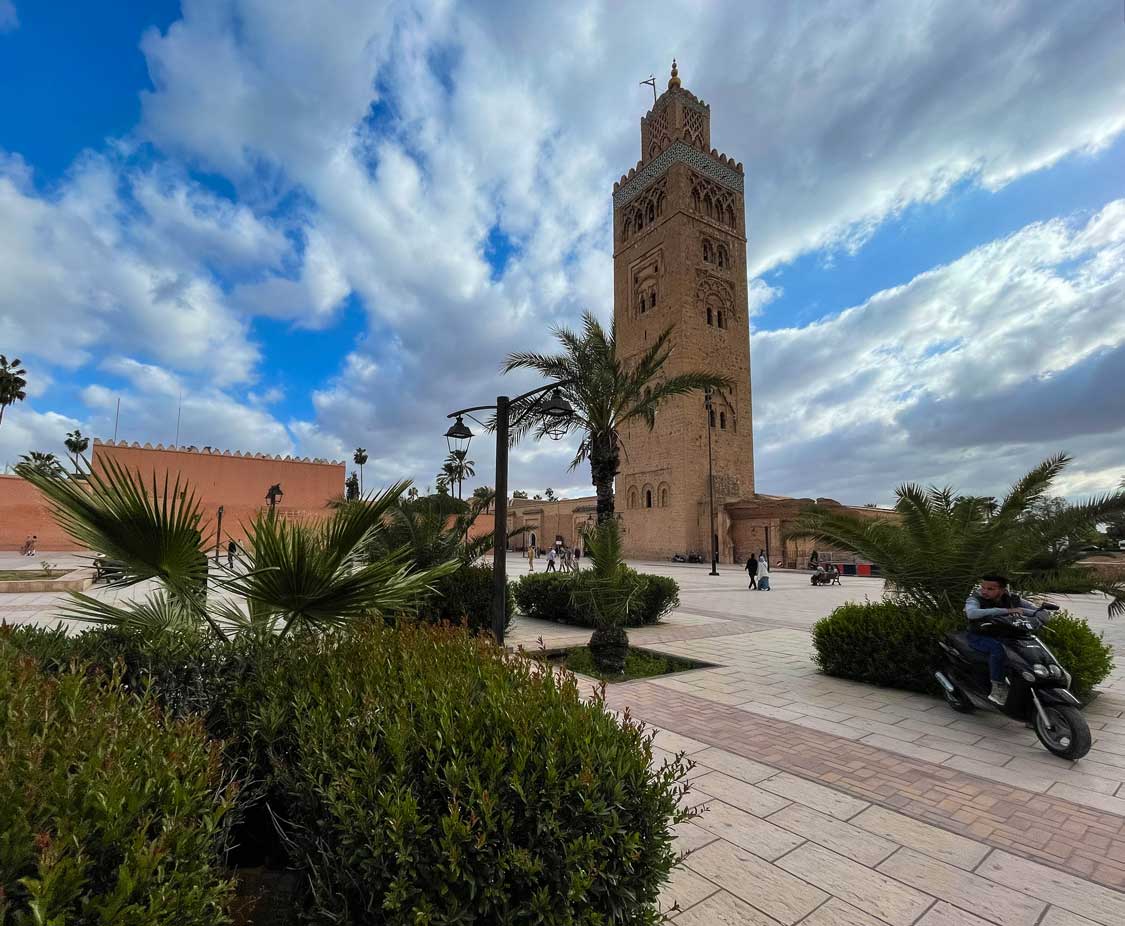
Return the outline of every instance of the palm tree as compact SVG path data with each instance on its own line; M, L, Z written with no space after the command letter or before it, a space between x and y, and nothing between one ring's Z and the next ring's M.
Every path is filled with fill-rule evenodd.
M547 487L544 492L544 497L549 501L556 501L556 494L552 487Z
M806 510L788 536L811 538L857 554L877 564L895 593L915 606L934 613L957 612L983 572L997 572L1012 576L1022 592L1033 594L1079 585L1109 595L1109 616L1125 613L1125 582L1104 579L1078 564L1083 555L1080 544L1069 544L1066 539L1083 536L1088 529L1125 512L1125 490L1106 494L1079 504L1041 505L1052 483L1071 460L1062 454L1049 458L1019 480L999 503L992 497L956 496L952 489L905 484L897 490L896 520L863 518L831 510Z
M467 450L451 450L443 466L443 473L447 474L449 482L457 482L458 490L458 498L462 499L462 483L465 478L470 478L475 475L475 461L467 459Z
M353 462L359 466L359 483L360 493L362 496L363 490L363 466L368 460L368 455L365 448L357 447L353 455Z
M407 492L407 497L410 502L413 502L417 500L419 496L419 491L416 486L411 486Z
M591 566L582 575L582 581L571 583L571 597L576 608L592 615L595 628L590 638L589 647L592 660L599 669L608 674L620 674L624 671L628 653L629 639L624 626L635 603L639 585L624 562L620 525L616 519L610 519L584 532L582 545Z
M89 446L89 439L83 436L79 429L67 433L65 445L70 453L75 466L75 472L78 473L78 460Z
M76 543L121 564L122 571L115 584L126 587L152 578L160 589L143 602L125 601L115 604L73 592L65 616L85 621L153 630L204 622L223 641L232 633L287 634L296 629L324 629L366 618L411 613L431 589L433 581L457 569L457 561L418 570L400 550L377 559L361 560L361 550L378 536L408 483L399 483L362 501L339 505L326 519L298 523L261 512L248 524L244 570L209 576L205 552L214 542L201 534L202 508L192 488L181 480L145 483L141 476L111 459L97 473L84 466L85 485L20 463L16 472L37 487L49 501L57 522ZM200 594L209 583L243 600L244 607Z
M26 466L41 474L52 477L65 475L65 471L61 463L54 453L48 452L31 451L27 454L20 455L20 462L17 466L17 473L20 467Z
M5 355L0 354L0 422L2 422L3 414L6 408L16 402L26 400L26 370L22 368L20 358L15 358L9 362Z
M503 372L530 368L547 378L568 382L560 389L575 411L565 422L566 433L579 431L584 435L569 468L574 469L588 459L597 493L597 519L600 524L614 517L613 481L619 471L622 451L620 428L629 421L643 421L652 429L658 408L669 398L707 389L722 389L732 385L726 376L694 371L666 377L664 370L673 350L670 340L672 328L665 329L634 362L626 362L618 354L614 326L607 332L590 312L584 314L581 335L560 326L553 331L565 351L555 356L522 351L508 355ZM513 408L513 420L526 411L526 416L513 430L513 441L533 431L538 439L558 427L559 421L535 414L537 396Z

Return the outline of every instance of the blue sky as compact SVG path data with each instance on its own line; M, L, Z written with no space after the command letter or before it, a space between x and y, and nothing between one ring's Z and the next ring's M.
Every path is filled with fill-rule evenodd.
M0 1L0 229L0 351L21 356L32 373L32 395L0 425L0 466L30 449L57 450L70 427L109 438L119 398L125 439L170 442L182 396L184 443L340 458L362 443L378 479L410 476L427 485L440 463L443 412L507 388L497 370L506 351L550 347L550 325L574 322L586 306L608 319L611 311L610 187L638 156L637 122L649 103L637 80L679 56L684 84L711 104L713 144L746 163L758 490L835 496L849 502L888 501L894 485L908 478L994 492L1051 450L1069 449L1077 460L1064 489L1074 495L1110 487L1125 470L1125 400L1098 403L1104 417L1045 448L1033 432L1041 423L1018 397L1050 390L1052 414L1079 421L1104 360L1124 343L1125 79L1119 4L1097 0L1065 14L1041 2L966 12L963 4L831 3L817 11L766 4L635 4L586 3L575 6L345 2L320 7L221 0L191 3L47 4ZM566 470L568 447L523 447L513 455L513 485L584 493L588 479ZM990 401L1021 428L1003 428L1003 440L963 439ZM997 356L1022 358L1017 371L992 374ZM479 481L491 481L489 461L480 459Z

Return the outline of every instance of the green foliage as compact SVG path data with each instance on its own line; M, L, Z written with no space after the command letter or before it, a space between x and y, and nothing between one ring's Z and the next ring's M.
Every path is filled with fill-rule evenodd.
M923 692L937 692L937 686L932 674L940 654L938 643L947 632L965 628L964 617L957 615L934 615L905 603L885 601L874 603L846 603L814 625L812 634L816 665L827 674L877 685Z
M649 740L635 724L615 720L599 702L582 702L574 680L507 657L493 645L455 629L407 625L379 626L338 639L311 638L287 648L258 680L262 698L251 718L254 737L273 759L271 792L292 859L310 878L310 918L339 924L572 923L655 923L657 892L675 862L671 826L686 816L676 805L685 768L681 762L652 772Z
M965 618L960 614L932 615L905 602L884 601L875 603L847 603L813 625L813 641L816 665L827 674L877 685L931 693L939 692L932 674L940 658L938 643L948 632L965 629ZM1072 676L1071 690L1079 698L1087 698L1094 687L1106 678L1113 668L1112 648L1081 619L1060 610L1038 634Z
M592 313L585 312L581 334L560 326L553 331L564 351L554 356L522 351L510 354L504 365L505 372L531 368L544 377L561 382L560 392L573 408L573 414L561 421L539 412L542 396L536 395L512 406L511 420L519 422L511 433L514 441L531 432L538 440L560 427L583 435L571 465L572 470L589 459L593 483L597 487L599 523L613 516L613 479L619 470L621 448L619 429L628 421L642 421L652 428L657 410L668 398L710 388L728 388L729 378L704 372L686 372L669 376L664 368L671 354L671 326L655 336L650 347L628 363L618 353L615 327L607 331Z
M492 630L492 614L491 610L493 573L492 567L487 565L467 565L435 582L433 593L419 611L419 619L431 623L448 622L455 625L464 625L473 633ZM509 629L515 610L515 600L512 583L507 584L507 615L505 630Z
M865 518L830 510L808 510L790 535L824 541L877 563L896 594L921 609L935 613L956 612L984 572L999 572L1011 576L1021 593L1034 594L1085 584L1110 596L1109 615L1125 613L1125 582L1104 580L1078 563L1084 554L1072 540L1084 536L1091 528L1125 511L1125 490L1107 494L1077 505L1046 498L1048 490L1070 460L1064 454L1049 458L1017 482L999 505L992 498L956 496L952 489L904 485L897 490L897 520Z
M451 561L467 565L474 563L493 546L492 533L469 539L470 530L477 519L492 503L494 496L489 492L475 495L469 504L447 495L432 496L411 501L400 501L390 508L383 529L372 535L363 548L363 558L372 561L403 553L419 568L426 569Z
M125 691L119 678L98 679L68 670L49 677L7 641L0 640L0 922L21 926L70 923L109 926L208 926L229 922L225 914L231 887L221 876L220 853L236 790L224 779L218 745L208 742L198 721L167 721L149 697L138 699ZM51 650L49 635L27 636L27 641Z
M2 422L3 414L8 406L26 399L26 370L22 367L20 358L13 358L10 362L4 354L0 354L0 422Z
M647 651L633 647L629 648L623 672L612 675L602 673L595 664L588 647L574 647L567 651L562 663L567 670L608 681L621 681L658 676L699 667L699 663L660 653Z
M1037 634L1059 661L1072 675L1071 691L1079 698L1085 700L1089 698L1094 688L1108 677L1114 668L1113 648L1104 642L1104 635L1093 631L1086 621L1060 610Z
M574 573L537 573L524 576L512 583L516 605L521 613L530 618L585 627L595 627L594 615L574 601L572 586L579 586L588 581L588 569ZM633 603L624 626L635 627L654 624L679 604L677 583L672 578L641 574L627 567L624 573L634 585Z

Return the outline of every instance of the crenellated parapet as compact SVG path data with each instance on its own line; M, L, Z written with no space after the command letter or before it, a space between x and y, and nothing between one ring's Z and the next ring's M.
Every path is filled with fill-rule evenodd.
M245 451L214 448L208 445L201 448L194 445L157 444L108 440L94 438L93 443L94 447L117 448L191 454L197 454L246 459L269 460L281 462L341 466L345 465L344 461L286 455L275 455Z

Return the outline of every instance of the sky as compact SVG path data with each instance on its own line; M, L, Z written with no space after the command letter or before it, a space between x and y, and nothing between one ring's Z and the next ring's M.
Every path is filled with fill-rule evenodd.
M1112 489L1125 474L1125 24L1121 0L869 2L523 2L224 0L107 3L0 1L0 351L27 367L29 399L7 410L0 426L0 469L31 449L62 454L67 430L111 439L120 401L119 439L153 443L180 444L349 460L355 446L367 448L366 487L406 477L430 487L445 455L446 412L536 384L499 371L510 350L552 350L554 325L576 326L584 309L612 318L611 184L639 158L639 120L651 104L650 73L663 85L674 56L685 86L711 105L712 144L745 164L757 491L882 504L906 481L995 495L1052 452L1075 458L1057 490L1073 497ZM515 448L508 485L531 492L590 493L588 470L568 471L573 445L548 442ZM492 449L483 437L470 448L478 474L465 487L492 483Z

